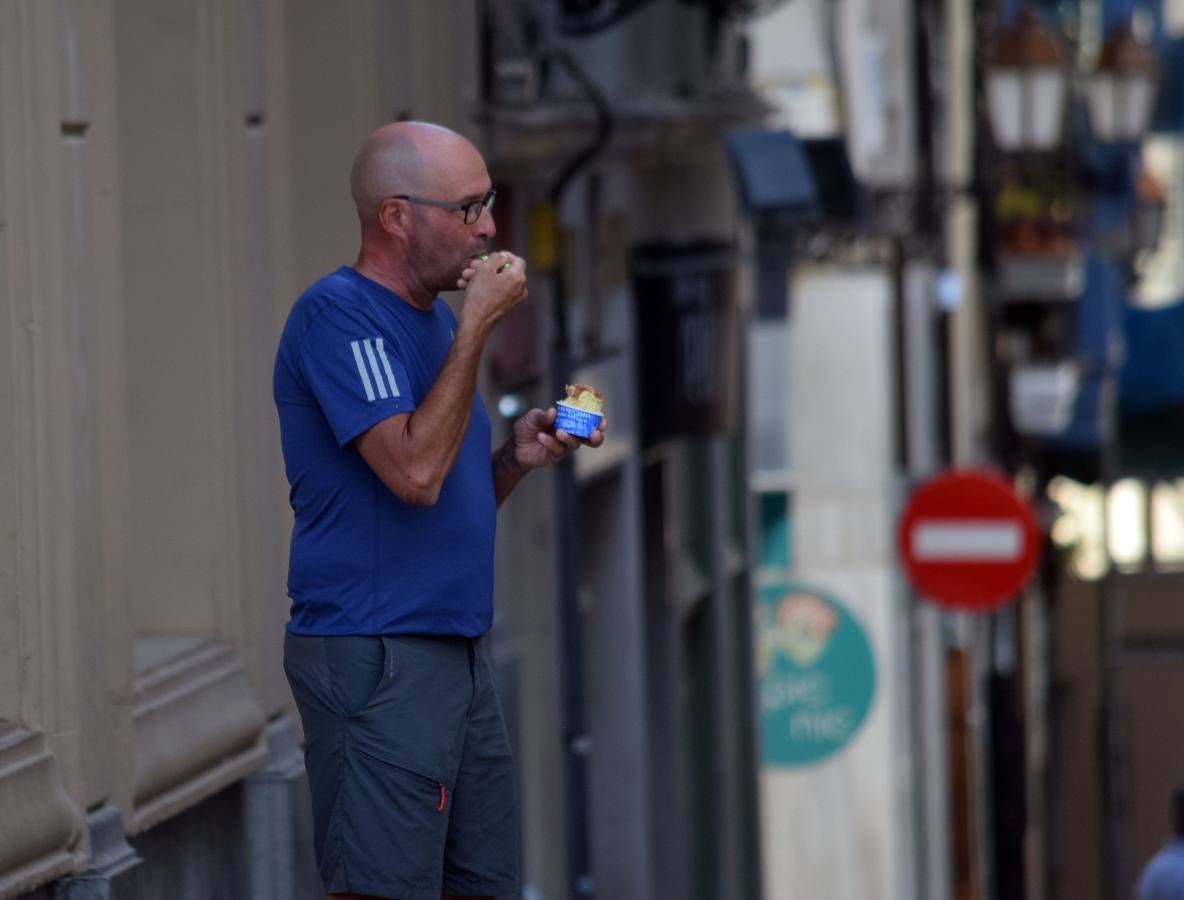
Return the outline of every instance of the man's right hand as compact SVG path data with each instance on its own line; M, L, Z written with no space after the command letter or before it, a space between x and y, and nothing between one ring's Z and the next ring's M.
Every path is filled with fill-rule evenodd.
M467 278L464 303L453 342L431 389L413 412L396 415L381 421L354 440L358 451L391 492L409 504L430 506L436 503L443 484L459 452L473 404L478 367L485 338L495 321L527 295L524 261L509 252L491 254L487 260L474 260L461 278Z
M525 260L507 251L501 251L490 255L486 260L477 259L472 261L462 274L460 281L464 288L464 302L460 319L462 325L470 323L486 333L501 316L527 296Z

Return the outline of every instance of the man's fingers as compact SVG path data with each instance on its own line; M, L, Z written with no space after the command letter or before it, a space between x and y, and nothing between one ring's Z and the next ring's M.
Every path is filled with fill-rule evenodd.
M537 433L536 438L540 445L549 453L555 456L561 456L565 454L567 447L557 439L556 435L545 433L541 431Z
M470 263L462 272L457 281L458 288L463 290L472 280L477 273L477 269L475 263Z
M537 436L538 441L552 453L563 454L579 446L581 442L580 439L561 429L558 429L550 433L540 431Z
M509 291L506 296L512 298L512 303L517 303L526 296L525 261L510 252L500 253L476 258L472 264L474 274L469 278L469 283L484 283L499 276L509 276Z
M494 254L486 254L473 258L469 264L471 268L487 267L496 272L507 271L515 268L520 270L525 267L524 259L508 251L501 251Z
M525 266L525 260L508 251L504 251L491 259L496 263L496 270L498 274L505 272L524 272Z

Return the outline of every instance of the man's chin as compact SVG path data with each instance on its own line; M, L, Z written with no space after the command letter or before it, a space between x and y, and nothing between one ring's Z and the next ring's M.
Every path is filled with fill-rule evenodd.
M437 293L454 292L461 290L458 286L458 283L461 278L463 273L463 269L456 271L444 282L437 288Z

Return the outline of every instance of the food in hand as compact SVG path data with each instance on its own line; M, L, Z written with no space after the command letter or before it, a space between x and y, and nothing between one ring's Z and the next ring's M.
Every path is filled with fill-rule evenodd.
M565 385L566 397L562 402L578 408L592 412L599 413L603 412L603 394L587 384Z
M603 412L603 394L587 384L565 385L566 397L556 403L557 415L555 427L580 438L587 439L600 424Z

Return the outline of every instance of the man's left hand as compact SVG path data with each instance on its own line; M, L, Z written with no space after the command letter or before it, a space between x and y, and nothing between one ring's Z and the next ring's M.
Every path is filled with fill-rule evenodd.
M562 430L553 430L557 411L552 407L547 410L531 409L513 425L513 444L514 462L523 468L535 468L556 463L582 444L595 448L603 444L606 425L603 415L600 423L587 440L583 440Z

